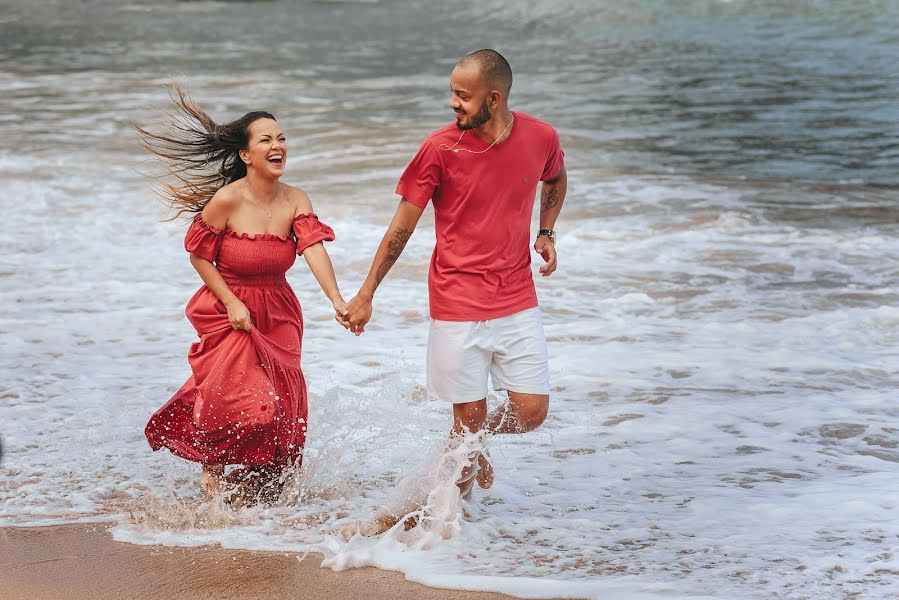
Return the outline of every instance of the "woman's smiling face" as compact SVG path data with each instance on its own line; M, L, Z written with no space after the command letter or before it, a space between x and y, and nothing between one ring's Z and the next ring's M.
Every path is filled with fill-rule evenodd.
M252 169L276 178L283 174L287 157L287 145L286 138L276 120L265 118L259 118L248 126L248 143L246 149L240 151L241 158L247 164L248 170Z

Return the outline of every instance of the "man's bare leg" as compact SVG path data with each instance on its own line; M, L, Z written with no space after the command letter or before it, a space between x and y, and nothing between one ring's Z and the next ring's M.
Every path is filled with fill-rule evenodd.
M492 433L524 433L532 431L541 425L545 419L548 411L549 395L544 395L509 392L509 401L487 415L483 427ZM481 452L477 459L477 472L475 478L480 488L489 489L494 483L494 472L488 454ZM466 407L457 411L455 407L461 405L454 405L454 432L459 433L461 420L465 415ZM469 481L466 492L470 495L470 472L464 472L460 484L462 490L461 482ZM486 408L486 401L479 401ZM470 426L470 431L477 431Z
M345 526L340 530L341 535L347 540L358 532L365 536L372 536L381 534L394 526L401 520L405 518L404 528L408 530L416 526L419 520L415 517L409 517L407 512L403 510L389 509L382 506L370 520ZM453 423L452 434L460 436L467 431L473 433L483 430L487 415L487 409L486 398L477 401L453 405ZM462 498L469 499L476 475L475 470L480 465L482 456L479 452L478 458L472 458L472 462L464 467L457 483Z
M535 430L545 419L548 409L549 395L543 395L509 392L509 401L488 415L486 421L486 429L492 433L523 433ZM494 479L494 472L487 453L481 453L478 458L478 468L476 480L480 488L487 489L493 485Z
M461 435L466 431L476 433L484 429L487 416L486 398L473 402L453 404L453 435ZM466 499L470 498L473 483L482 462L483 455L479 453L475 461L463 468L458 484L462 497Z
M486 399L467 403L453 405L454 420L452 433L461 435L466 428L471 432L477 432L485 429L493 433L523 433L537 429L547 416L549 396L509 392L509 402L487 415ZM464 468L458 484L462 498L470 498L474 479L483 488L488 488L493 484L494 474L488 457L480 452L475 462ZM395 525L403 516L393 514L385 510L381 510L369 522L345 526L340 532L347 540L357 531L366 536L378 535ZM416 522L407 522L406 529L415 526Z
M534 430L543 423L548 413L549 395L529 394L509 391L509 401L490 413L486 420L486 429L492 433L526 433Z

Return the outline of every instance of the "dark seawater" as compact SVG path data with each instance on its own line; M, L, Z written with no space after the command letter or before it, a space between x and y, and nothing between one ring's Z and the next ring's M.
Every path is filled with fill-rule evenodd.
M898 183L899 133L899 13L894 2L724 2L709 0L682 2L463 2L424 2L5 2L0 27L0 63L7 74L33 77L91 72L109 82L139 74L142 81L197 76L228 78L244 98L266 98L294 122L337 126L372 123L417 133L448 119L445 81L454 62L467 51L487 46L498 48L510 60L516 75L513 105L554 122L578 148L575 161L608 171L841 183L885 187ZM7 94L4 108L31 120L41 121L24 90ZM102 84L96 88L95 112L125 118ZM312 98L328 107L312 116L290 102L294 95ZM231 106L228 92L206 100ZM1 132L5 135L22 121L11 120Z

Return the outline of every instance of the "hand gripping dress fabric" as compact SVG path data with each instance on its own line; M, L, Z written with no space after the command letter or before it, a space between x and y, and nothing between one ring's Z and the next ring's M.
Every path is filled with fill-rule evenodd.
M214 228L197 215L185 237L185 250L214 263L233 293L245 304L251 315L251 332L233 330L225 307L207 286L202 286L190 300L185 311L200 340L190 346L188 357L192 375L171 399L151 417L144 431L152 449L168 448L174 455L203 464L281 465L300 464L307 428L307 389L301 367L303 320L299 302L284 274L294 264L296 256L315 243L334 240L334 231L310 212L294 219L291 235L283 238L272 234L247 235Z

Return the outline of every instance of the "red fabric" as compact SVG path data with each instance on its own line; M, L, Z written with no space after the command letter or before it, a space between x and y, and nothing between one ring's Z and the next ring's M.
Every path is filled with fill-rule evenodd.
M214 262L218 254L223 237L224 230L218 230L209 225L202 219L201 215L197 215L187 232L184 242L185 250L209 261Z
M301 215L294 220L292 228L297 241L297 254L300 255L310 246L323 241L333 241L335 238L334 230L320 222L315 214L310 213Z
M200 288L187 305L186 314L201 339L190 347L188 358L193 374L178 392L151 418L144 432L153 450L165 447L180 457L204 464L237 464L250 465L299 463L305 441L307 410L306 384L300 366L303 326L301 307L284 274L294 263L298 249L323 240L334 240L334 232L311 214L298 217L292 226L297 238L263 234L252 237L211 227L198 214L186 234L185 249L214 263L234 294L246 305L251 315L251 333L231 329L226 309L207 286Z
M432 199L435 213L436 241L429 273L430 313L433 319L455 321L477 321L507 316L538 305L530 265L530 248L537 231L532 231L531 221L538 182L553 178L562 169L564 156L554 127L523 113L513 112L515 120L507 139L480 154L451 150L462 133L453 123L435 132L426 139L400 179L395 193L423 209ZM468 130L454 148L481 151L491 146Z

